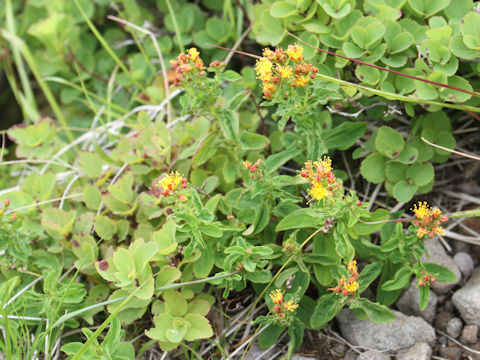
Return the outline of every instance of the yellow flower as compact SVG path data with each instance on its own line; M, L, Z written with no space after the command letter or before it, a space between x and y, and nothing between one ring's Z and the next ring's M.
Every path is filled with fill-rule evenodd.
M426 233L427 232L426 228L422 227L420 227L417 231L417 236L418 238L422 238Z
M416 203L414 206L414 209L411 209L414 213L417 218L419 219L423 219L427 216L431 215L431 211L429 207L426 202L418 202L418 207Z
M358 288L358 284L355 280L354 282L346 284L344 285L346 286L344 286L346 290L350 293L354 293L357 289Z
M270 74L271 76L273 65L271 61L266 58L262 58L256 62L256 74L260 76L266 74Z
M264 48L263 51L262 55L266 58L272 60L275 58L275 52L268 48Z
M303 51L303 47L299 45L295 44L296 45L289 45L287 51L286 49L286 54L288 55L291 60L296 62L301 60L303 56L302 57Z
M299 305L298 304L294 304L293 300L290 300L284 303L284 307L287 311L294 312L296 308L297 309Z
M305 87L309 80L309 77L305 76L301 75L303 76L298 76L291 84L292 86L297 87Z
M187 51L189 56L190 56L191 60L195 61L199 60L199 55L200 55L197 49L193 47L194 48L191 48Z
M178 172L171 172L171 173L162 178L159 182L159 186L164 190L168 192L176 190L181 183L183 178Z
M356 260L352 260L347 266L347 268L350 273L354 273L357 272L357 264Z
M270 98L273 93L274 93L276 89L275 85L274 85L270 83L265 83L263 86L263 92L265 96L265 97Z
M278 65L276 68L276 69L282 78L287 79L285 78L289 78L292 76L293 70L290 66L287 65L283 66Z
M282 290L277 289L275 290L273 290L270 294L270 298L272 299L273 303L277 304L281 304L283 301L283 295L281 291Z
M445 235L445 233L442 227L438 226L435 226L433 229L434 233L441 235Z
M260 79L263 83L267 83L271 81L272 79L272 73L268 72L266 72L264 73L259 76L258 75L258 79Z
M313 199L319 201L323 199L329 195L330 194L328 190L321 184L315 181L312 187L309 191L309 193L312 198Z

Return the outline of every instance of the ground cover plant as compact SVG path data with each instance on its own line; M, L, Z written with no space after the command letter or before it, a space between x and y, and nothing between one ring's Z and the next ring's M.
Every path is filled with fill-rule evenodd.
M465 116L479 121L478 65L478 17L472 1L462 1L458 8L446 0L432 7L423 1L397 1L394 5L381 1L246 1L186 2L154 1L140 5L134 1L90 3L76 0L71 3L34 1L19 5L6 2L0 12L7 20L0 33L6 53L2 68L26 121L5 131L1 155L6 187L1 192L0 246L2 352L9 358L134 359L163 352L164 358L224 358L245 356L254 341L265 350L286 338L288 346L281 356L291 357L302 345L306 331L324 329L343 308L349 307L358 318L381 324L396 319L390 308L414 278L419 289L419 309L427 308L432 282L454 282L457 276L445 267L424 260L425 239L445 235L444 226L453 219L478 216L479 210L457 211L430 206L425 200L434 187L435 165L447 163L457 143L453 131ZM152 21L151 8L163 15L158 29L143 22ZM386 206L377 206L374 199L384 187ZM41 95L47 110L38 107ZM370 182L377 186L369 198ZM118 40L129 48L112 46ZM447 48L442 38L452 36ZM4 148L7 135L13 145ZM70 32L60 31L73 22Z

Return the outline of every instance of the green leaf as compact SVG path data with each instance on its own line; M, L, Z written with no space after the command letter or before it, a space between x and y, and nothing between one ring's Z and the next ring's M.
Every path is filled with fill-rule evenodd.
M178 268L170 266L171 265L166 265L159 271L156 277L156 288L159 288L165 286L174 282L179 279L182 273L181 272Z
M185 340L190 341L201 339L205 339L213 336L213 331L211 326L209 322L205 317L198 314L189 313L185 316L185 320L190 324L185 335Z
M419 308L421 311L425 309L428 305L428 302L430 294L430 287L428 286L420 286L418 287L420 292L419 297Z
M258 345L261 349L266 349L276 344L279 337L283 332L286 328L273 324L269 326L266 329L260 333L257 339Z
M363 309L367 314L371 322L376 323L386 323L391 322L395 320L395 316L386 306L376 303L374 303L365 298L360 298L359 300Z
M476 50L480 50L480 14L472 11L467 14L463 19L461 27L461 31L463 35L463 41L468 48Z
M311 208L303 208L293 212L289 214L280 221L276 226L275 231L281 231L290 229L294 229L314 227L318 226L323 225L324 220L326 215L314 213Z
M358 79L363 83L365 83L369 85L375 85L380 82L381 79L380 72L378 69L371 67L362 65L358 65L355 70L355 74Z
M269 139L266 137L262 135L254 133L250 133L245 131L242 131L240 142L243 150L261 150L267 146L269 145Z
M276 18L281 18L293 15L297 13L297 10L295 6L291 4L287 1L275 1L270 8L270 15Z
M162 255L168 255L175 251L176 250L178 245L176 241L166 234L164 230L163 229L155 232L151 235L153 235L152 240L156 242L159 246L158 254Z
M322 132L322 139L328 149L334 149L345 150L349 148L365 133L367 126L367 122L351 122L347 121L334 128L330 130L326 130Z
M174 290L168 290L163 293L163 297L165 301L165 311L173 316L184 316L187 311L187 302L183 296L178 292Z
M396 35L391 42L389 46L389 49L391 54L395 54L403 51L408 49L410 47L414 40L412 35L411 34L406 32L402 32L402 33Z
M393 188L393 197L400 202L407 202L411 200L415 194L418 188L417 186L410 184L405 180L401 180L395 184Z
M218 148L217 141L218 134L216 132L212 132L205 136L199 143L192 158L192 164L193 168L197 168L201 165L205 163L213 157L217 151Z
M299 149L295 143L294 143L282 151L275 154L269 156L265 162L265 166L268 173L272 173L274 172L288 161L302 153L302 149Z
M404 266L399 269L395 274L394 278L390 280L383 283L381 288L385 291L390 291L402 289L406 288L409 285L412 272L411 268L408 266Z
M433 263L423 263L423 265L428 272L434 274L437 279L437 281L446 282L453 282L457 281L456 275L453 272L446 268L440 265Z
M66 236L71 233L76 217L76 211L69 211L67 212L60 209L52 208L46 208L42 213L41 218L41 222L42 226L46 233L56 240L65 240Z
M408 166L398 162L394 161L395 162L390 162L386 167L385 175L386 173L386 178L393 183L395 183L405 178L406 178L406 174L408 169Z
M437 0L433 1L427 0L408 0L408 2L411 7L415 11L419 14L424 16L429 17L445 8L449 5L451 0Z
M321 296L318 301L314 312L311 318L311 324L312 328L317 329L321 329L341 311L343 307L343 303L341 297L334 293L332 293L325 295Z
M378 262L374 262L365 266L361 272L358 279L359 289L358 287L357 293L361 293L366 290L371 283L381 274L382 268L382 263Z
M226 81L233 82L240 80L242 77L240 74L232 70L227 70L221 74L221 79Z
M101 157L97 153L84 151L80 152L78 161L81 169L88 178L99 178L102 174L102 166L103 162Z
M94 227L95 231L99 237L105 240L111 240L117 231L117 227L115 221L112 220L108 217L104 215L100 215L95 218L95 222Z
M101 202L101 194L97 187L96 187L92 185L88 184L84 186L83 195L83 199L88 209L97 211L100 206Z
M429 163L424 164L414 164L408 169L407 173L407 177L412 180L413 184L418 187L423 186L431 182L434 178L434 167Z
M398 156L403 149L405 144L403 137L395 130L392 128L387 126L383 126L378 130L375 142L375 146L378 151L382 154L390 158L394 158Z
M362 176L368 181L372 183L377 184L381 183L386 180L385 173L385 164L388 159L378 153L373 153L368 156L362 161L360 169Z
M215 250L213 244L209 245L211 246L207 246L203 249L201 249L201 255L199 259L193 263L193 269L194 273L197 278L202 278L207 277L210 273L213 267L215 258Z

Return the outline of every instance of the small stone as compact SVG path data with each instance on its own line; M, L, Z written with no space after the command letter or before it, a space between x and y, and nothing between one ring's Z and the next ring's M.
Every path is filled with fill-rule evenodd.
M441 347L439 350L440 356L446 359L451 360L459 360L461 356L462 353L460 348L456 347Z
M452 301L459 312L462 319L467 323L465 324L480 325L480 268L477 268L473 273L471 277L464 286L455 292L452 297Z
M454 338L457 338L460 334L461 333L463 324L460 318L456 317L454 317L449 320L447 324L446 329L447 334Z
M355 316L349 309L343 309L336 318L340 326L341 332L345 339L354 345L360 345L370 349L378 350L384 352L391 352L398 351L413 346L416 341L431 343L433 344L435 340L435 331L426 321L419 317L407 316L397 311L392 311L396 318L393 322L380 324L374 323L368 320L359 320Z
M347 346L345 344L341 343L336 343L331 349L331 351L334 355L343 357L347 350Z
M389 356L379 352L373 350L369 350L361 354L357 357L357 360L390 360L390 358Z
M415 345L407 349L401 353L396 356L396 360L431 360L432 351L431 347L427 343L421 342L416 342Z
M416 280L412 280L409 287L400 297L396 303L396 305L401 312L407 315L421 316L424 319L429 323L432 324L435 317L437 306L437 296L434 292L430 292L430 294L427 306L424 310L420 310L419 305L420 291L416 283Z
M343 359L344 360L356 360L358 354L354 351L351 349L349 349L346 353Z
M427 254L424 254L421 259L423 263L424 262L434 263L445 267L454 273L456 277L456 281L452 282L444 282L436 281L431 284L431 289L435 291L438 294L442 294L446 293L459 283L461 279L461 273L458 267L455 263L453 259L448 255L443 247L440 243L437 238L429 238L424 241L425 247L427 251Z
M441 311L436 314L435 323L434 327L440 330L445 331L448 323L451 318L453 318L453 314L451 312L445 311Z
M469 253L462 252L458 252L460 253L455 254L454 258L453 258L455 263L458 267L463 275L464 279L468 279L472 273L474 269L474 263L472 258Z
M463 330L460 338L460 342L462 343L469 344L473 344L477 343L478 337L478 326L476 325L466 325Z
M444 310L449 312L453 312L455 308L452 301L448 300L446 302L445 300L444 307L443 305Z

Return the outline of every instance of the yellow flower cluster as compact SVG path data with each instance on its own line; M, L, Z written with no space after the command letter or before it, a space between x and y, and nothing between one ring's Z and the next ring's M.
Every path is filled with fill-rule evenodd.
M201 58L200 59L200 54L196 48L191 48L187 50L187 54L183 53L179 54L176 59L170 61L171 66L175 69L176 75L174 81L174 86L180 86L183 82L192 80L196 76L205 76L204 68L204 64Z
M316 161L307 161L300 173L300 176L309 180L311 187L308 191L310 197L310 201L315 200L320 201L332 195L340 190L340 185L337 181L332 171L331 159L329 157L325 157Z
M285 303L282 291L278 289L274 289L270 294L271 301L275 304L273 307L273 313L277 318L282 319L286 317L288 313L293 313L297 309L299 305L292 300L286 301Z
M358 279L359 275L356 262L357 261L353 260L347 265L347 269L350 274L348 281L345 276L342 276L338 283L338 286L334 288L327 289L336 293L340 293L344 296L348 295L353 296L356 292L359 286L356 280Z
M433 237L435 234L444 235L444 231L442 227L442 223L448 222L448 217L442 216L442 212L437 208L430 208L426 202L418 202L418 204L415 204L413 209L411 209L414 213L417 219L413 222L417 229L417 236L422 239L427 233L429 237Z
M287 51L283 51L280 47L275 50L267 48L263 49L263 57L257 61L255 69L256 69L257 78L261 80L263 84L263 93L265 98L270 99L282 82L287 82L293 87L303 87L307 85L310 79L313 79L318 70L315 66L304 62L303 53L303 48L299 45L289 45Z
M170 172L172 173L166 175L158 181L158 185L161 189L161 194L164 196L169 196L172 192L176 191L179 186L181 185L183 189L187 187L187 179L185 178L177 172Z

